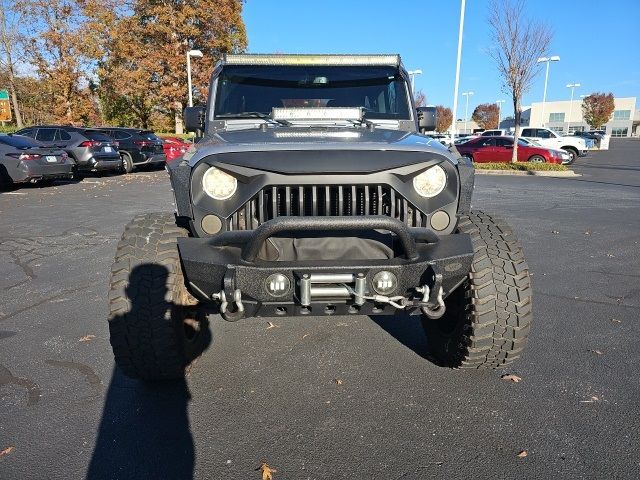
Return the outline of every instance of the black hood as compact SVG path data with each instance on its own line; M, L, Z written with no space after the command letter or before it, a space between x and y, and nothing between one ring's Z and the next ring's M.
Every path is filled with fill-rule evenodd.
M452 158L447 149L435 140L415 133L381 128L370 129L353 127L339 128L280 127L282 128L248 129L219 132L202 140L188 162L193 166L206 157L208 162L227 164L283 173L348 173L381 171L444 157Z

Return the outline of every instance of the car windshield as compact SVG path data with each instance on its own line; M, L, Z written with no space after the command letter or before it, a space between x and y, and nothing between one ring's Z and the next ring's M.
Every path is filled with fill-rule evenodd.
M29 137L18 135L2 135L0 138L0 142L5 144L19 149L23 149L41 146L42 144L38 141Z
M249 118L258 114L270 115L273 107L290 107L363 107L365 117L369 119L390 119L401 120L411 119L407 87L397 68L377 66L364 67L326 66L295 66L289 67L257 66L226 66L219 77L216 96L215 114L216 118Z

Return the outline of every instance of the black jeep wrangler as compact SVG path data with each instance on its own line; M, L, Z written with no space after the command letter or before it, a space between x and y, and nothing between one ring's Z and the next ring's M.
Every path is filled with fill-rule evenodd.
M125 229L113 266L110 293L110 333L116 361L126 375L149 380L180 377L208 342L208 319L217 314L230 321L253 317L400 314L421 316L432 358L443 366L471 368L500 367L519 357L527 340L531 319L531 289L528 268L513 230L490 214L469 210L474 182L474 166L448 152L440 143L418 133L418 123L407 76L398 55L227 55L212 72L208 105L185 110L186 127L203 137L168 168L175 197L176 214L146 214L135 218Z

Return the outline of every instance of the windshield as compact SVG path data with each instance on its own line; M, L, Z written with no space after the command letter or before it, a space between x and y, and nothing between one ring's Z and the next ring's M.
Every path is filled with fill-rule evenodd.
M391 67L300 66L284 67L258 66L225 66L219 78L216 95L215 116L219 118L232 118L251 117L250 112L270 115L273 107L363 107L365 118L404 120L411 119L406 85L397 68Z

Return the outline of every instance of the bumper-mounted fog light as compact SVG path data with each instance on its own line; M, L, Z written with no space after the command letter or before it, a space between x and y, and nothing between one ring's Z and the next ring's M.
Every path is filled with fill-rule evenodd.
M383 295L388 295L392 293L397 289L398 285L398 281L396 276L392 272L384 271L380 271L373 276L372 282L372 286L376 293Z
M266 279L265 286L266 289L269 294L275 297L280 297L288 293L291 287L291 283L289 279L285 275L279 274L272 274Z

